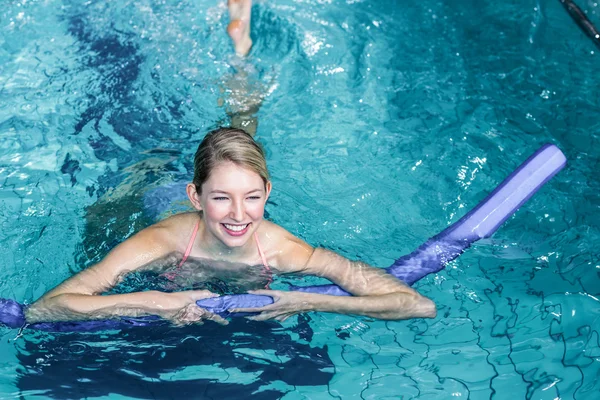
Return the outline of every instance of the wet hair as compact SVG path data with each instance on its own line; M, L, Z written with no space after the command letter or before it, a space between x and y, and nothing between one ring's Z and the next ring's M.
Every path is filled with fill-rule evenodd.
M241 129L233 128L218 128L208 133L200 144L196 152L194 160L194 173L193 182L196 187L197 192L201 193L202 184L208 180L213 170L222 162L231 162L239 166L255 172L261 177L265 185L269 180L269 175L264 152L261 146L248 133Z

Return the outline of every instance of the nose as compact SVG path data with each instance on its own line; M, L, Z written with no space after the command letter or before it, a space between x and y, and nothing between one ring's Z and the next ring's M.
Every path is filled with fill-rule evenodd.
M232 206L230 212L230 217L235 221L240 222L244 221L245 209L244 205L242 201L234 201L236 202L232 202Z

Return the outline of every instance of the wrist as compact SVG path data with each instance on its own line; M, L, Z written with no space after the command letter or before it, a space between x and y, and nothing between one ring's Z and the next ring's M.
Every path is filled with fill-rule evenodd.
M147 297L144 301L145 306L150 309L156 312L161 316L166 316L167 314L171 314L175 312L181 308L181 303L180 305L173 293L169 293L157 291L147 291Z
M304 312L321 311L321 308L319 298L321 296L310 293L301 293L299 308L299 311Z

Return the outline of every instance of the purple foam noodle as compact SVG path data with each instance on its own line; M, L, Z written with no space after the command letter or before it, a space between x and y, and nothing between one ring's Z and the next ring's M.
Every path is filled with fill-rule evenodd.
M523 204L566 165L566 157L555 145L546 144L527 159L481 202L458 221L430 239L413 252L396 260L386 271L409 285L432 273L438 272L461 254L476 241L490 236ZM196 301L198 305L214 312L223 313L232 308L249 308L255 306L246 306L242 300L237 298L238 294ZM341 296L352 295L336 285L316 285L303 287L291 285L290 290L313 293ZM273 302L269 296L262 296L261 302L263 306Z
M505 221L542 186L565 166L566 158L556 146L547 144L541 148L524 162L481 202L458 221L431 238L413 252L396 260L386 271L410 285L428 275L439 271L461 254L475 241L492 235L499 227ZM45 322L26 325L30 328L51 331L87 331L121 329L134 327L163 325L167 322L155 316L136 318L128 318L124 317L106 320L57 322ZM227 311L234 308L255 308L274 303L270 296L246 294L230 295L196 301L199 306L223 316L235 316L246 315L241 313L233 314ZM25 326L24 306L10 299L0 299L0 323L13 328L19 328ZM343 296L350 294L336 285L318 285L305 287L291 286L291 290L314 293ZM154 194L160 201L148 201L148 207L162 206L153 210L157 215L161 213L160 209L168 203L168 193L173 193L175 184L162 191L158 190Z

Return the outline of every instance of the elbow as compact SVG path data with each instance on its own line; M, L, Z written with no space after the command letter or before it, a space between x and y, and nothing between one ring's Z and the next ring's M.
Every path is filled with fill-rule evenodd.
M27 322L32 323L50 321L56 319L57 315L63 315L64 311L70 308L69 294L60 294L50 297L43 297L35 302L24 310L24 315Z
M27 323L34 323L42 321L47 313L47 308L45 301L46 300L40 299L24 309L24 316Z
M435 318L437 315L437 308L434 302L428 298L421 296L421 297L418 303L418 317L423 318Z

